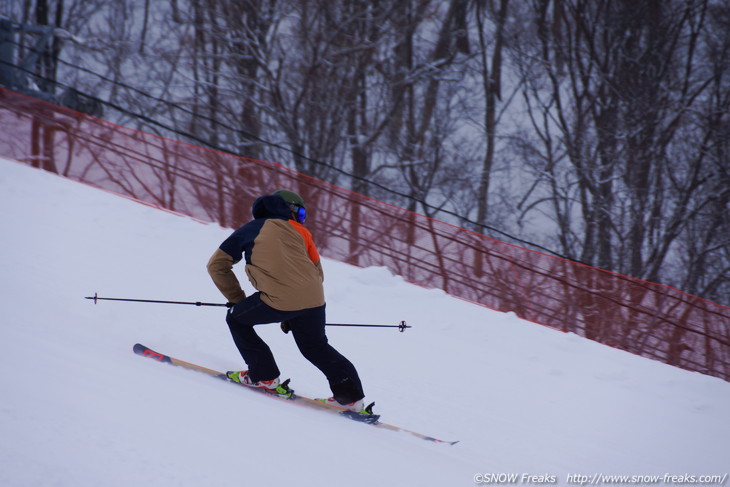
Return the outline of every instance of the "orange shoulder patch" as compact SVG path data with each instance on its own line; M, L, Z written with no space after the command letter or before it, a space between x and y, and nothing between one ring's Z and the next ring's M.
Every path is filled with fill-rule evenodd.
M314 263L318 262L320 259L317 249L313 241L313 238L310 232L301 224L293 220L289 220L289 223L301 234L304 239L307 251L311 261Z

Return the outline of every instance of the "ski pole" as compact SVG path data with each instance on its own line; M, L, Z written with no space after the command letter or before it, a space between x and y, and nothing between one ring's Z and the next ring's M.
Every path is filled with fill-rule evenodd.
M205 306L228 307L232 305L220 303L193 302L183 301L158 300L142 299L118 298L99 297L96 292L93 296L84 297L94 301L94 304L101 300L113 301L134 302L165 304L173 304L186 305ZM398 325L369 324L354 324L332 323L327 323L326 326L353 327L366 327L389 328L398 328L399 332L404 332L406 328L410 328L413 326L407 325L405 321L401 321Z
M398 328L400 332L404 332L406 328L411 328L411 326L407 325L405 321L401 321L398 325L367 324L353 324L331 323L326 323L326 326L351 327L366 327L389 328ZM283 332L288 334L290 330L290 325L285 321L281 323L281 328Z
M211 306L228 307L228 304L216 303L195 302L175 301L157 300L139 299L119 298L115 298L99 297L96 292L94 296L86 297L84 298L93 300L95 305L99 300L119 301L134 302L156 303L165 304L179 304L184 305L207 306Z
M404 332L408 328L413 328L409 325L406 325L406 321L401 321L399 324L395 325L370 324L349 324L331 323L327 323L327 326L331 326L354 327L375 327L382 328L386 327L391 328L398 328L400 332Z

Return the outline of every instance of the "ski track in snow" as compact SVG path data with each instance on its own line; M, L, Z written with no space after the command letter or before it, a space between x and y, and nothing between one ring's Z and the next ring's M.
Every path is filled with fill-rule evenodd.
M551 475L559 485L567 485L569 474L665 475L721 475L728 472L730 384L719 379L681 370L459 300L442 292L410 285L384 268L358 268L323 258L329 322L395 324L405 319L412 329L327 328L330 342L357 365L367 393L385 422L460 443L454 446L430 443L403 433L385 431L260 396L200 374L140 359L131 352L136 341L180 359L223 371L245 367L229 336L222 308L90 301L82 298L98 292L100 296L216 302L224 301L206 274L205 262L231 230L154 208L11 161L1 160L0 284L0 370L0 486L127 486L140 483L173 486L295 485L300 486L474 486L476 474ZM300 394L319 398L329 392L324 377L299 354L291 338L274 325L257 327L274 352L282 372ZM253 292L240 265L235 268L247 292Z

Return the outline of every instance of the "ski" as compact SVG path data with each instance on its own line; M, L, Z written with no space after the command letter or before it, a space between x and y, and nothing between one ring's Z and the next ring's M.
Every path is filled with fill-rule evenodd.
M446 441L379 421L380 416L376 414L364 414L346 410L294 393L289 397L284 397L260 388L253 387L233 381L225 373L169 356L155 351L137 342L133 348L135 354L168 364L200 372L210 376L267 396L277 400L291 402L298 405L324 411L356 421L366 423L378 428L408 433L421 439L437 443L455 444L459 441ZM372 404L367 408L372 408Z

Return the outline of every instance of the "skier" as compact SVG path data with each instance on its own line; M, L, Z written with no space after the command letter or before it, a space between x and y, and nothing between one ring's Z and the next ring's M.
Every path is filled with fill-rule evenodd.
M291 397L292 392L285 383L280 382L280 373L270 348L255 332L254 325L279 322L285 334L290 330L301 353L327 377L333 396L320 401L348 410L366 414L373 412L364 408L364 392L357 372L353 364L330 345L325 332L325 305L322 264L310 232L303 226L306 216L305 202L297 193L280 189L273 194L259 197L253 204L252 211L254 219L231 234L214 253L207 264L208 271L215 284L231 305L226 320L235 343L249 370L227 372L229 378L245 385L262 388L284 397ZM247 297L233 271L233 265L245 258L245 272L257 292Z

